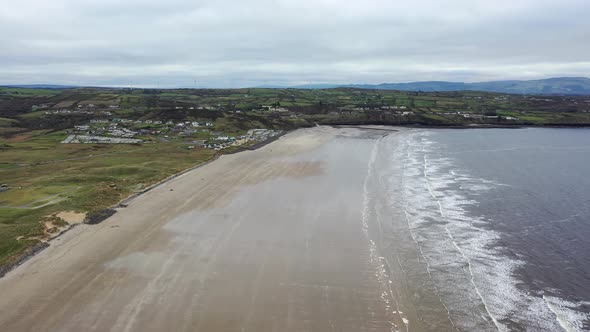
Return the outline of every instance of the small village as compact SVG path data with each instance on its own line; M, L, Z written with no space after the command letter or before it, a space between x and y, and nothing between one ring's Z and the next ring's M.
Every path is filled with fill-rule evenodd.
M112 119L93 119L88 124L78 125L68 131L68 136L60 143L67 144L134 144L164 142L171 142L175 141L185 143L187 149L203 148L212 149L218 151L233 146L239 146L261 142L281 134L282 130L252 129L241 135L229 135L217 130L212 122L186 121L179 122L156 120L135 120L114 118Z

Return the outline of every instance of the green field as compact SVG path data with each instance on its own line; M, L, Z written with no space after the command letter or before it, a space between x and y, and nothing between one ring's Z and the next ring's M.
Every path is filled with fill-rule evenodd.
M59 143L64 136L59 132L31 138L23 142L10 143L8 148L0 149L0 159L5 167L0 168L0 183L7 184L12 188L0 194L0 264L5 263L36 242L35 240L16 240L22 236L28 237L38 235L42 230L41 220L55 212L64 211L74 211L92 213L106 208L118 202L129 195L174 174L210 159L215 155L214 151L202 149L188 151L181 143L144 144L140 146L118 145L67 145Z
M36 187L30 186L28 187L16 187L4 192L0 192L0 207L7 208L11 208L34 209L49 203L56 202L66 198L69 194L74 194L78 187L56 186L46 186Z

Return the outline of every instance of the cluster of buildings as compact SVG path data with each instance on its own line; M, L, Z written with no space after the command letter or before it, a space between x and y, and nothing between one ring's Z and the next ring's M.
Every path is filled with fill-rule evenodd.
M99 111L97 112L92 110L84 109L60 109L58 110L53 110L45 111L44 114L46 115L67 114L88 114L106 116L110 116L113 114L109 111Z
M141 143L144 141L133 137L138 136L138 132L134 131L122 126L117 123L106 120L92 120L91 124L83 125L76 125L70 134L62 143L67 144L90 144L94 143L103 144L132 144Z
M379 108L386 110L398 110L396 109L404 110L408 108L405 106L382 106Z
M278 106L272 106L264 105L257 111L267 111L279 113L285 113L290 111L286 108Z
M115 137L101 136L89 135L80 135L72 134L67 137L62 143L67 144L136 144L144 142L140 139L129 138Z
M115 137L128 138L133 138L139 133L129 129L125 127L121 126L117 123L99 122L93 122L93 125L79 125L75 126L73 132L74 134L91 135L106 135Z
M347 108L343 108L338 111L334 111L329 113L329 115L358 115L363 114L368 111L377 112L381 112L385 115L399 115L404 116L413 115L415 112L408 110L406 106L383 106L380 108L363 107Z
M396 110L395 114L396 113L400 113L407 109L409 109L405 106L381 106L379 107L355 107L353 108L345 107L341 109L342 111L351 110L360 112L367 111L378 111L385 110L387 111Z
M160 141L166 142L181 137L203 137L199 140L192 140L187 148L192 150L197 146L217 150L221 150L233 146L243 145L252 142L260 142L280 134L281 131L262 129L250 129L246 134L238 136L230 136L211 130L214 124L210 122L188 121L179 122L155 120L135 120L114 118L110 120L104 119L93 119L88 124L78 125L69 131L69 136L61 142L67 144L136 144L144 142L141 136L160 136Z
M214 139L207 141L203 146L210 149L221 150L233 146L238 146L253 142L259 142L264 141L281 134L283 132L279 130L259 129L250 129L246 134L235 137L231 136L219 136Z
M191 110L215 110L218 108L211 106L191 106L187 107L183 106L176 106L175 109L180 110L186 109Z
M516 121L520 118L509 116L491 115L487 115L468 113L458 113L466 119L482 120L486 119L493 120L499 120L503 119L505 120Z
M113 114L109 111L113 111L119 109L119 105L95 105L91 103L84 103L78 104L74 107L71 105L64 105L60 107L61 103L56 105L46 104L34 105L30 108L32 112L44 110L44 114L48 115L65 114L90 114L99 115L110 116Z
M192 128L210 128L215 125L210 122L187 121L179 122L155 120L137 120L114 118L110 120L106 119L92 119L89 124L75 126L73 133L77 134L92 135L105 135L126 138L132 138L138 135L158 135L164 132L178 133L182 136L189 135L198 131ZM128 128L134 128L133 130Z
M186 121L184 122L182 122L176 123L177 128L178 127L213 127L213 123L209 122L206 122Z
M39 105L32 105L31 107L31 111L36 111L49 108L51 106L47 104L41 104Z

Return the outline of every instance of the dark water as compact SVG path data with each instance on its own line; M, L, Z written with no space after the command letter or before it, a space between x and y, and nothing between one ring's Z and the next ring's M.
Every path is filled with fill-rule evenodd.
M492 130L437 132L433 138L441 144L441 154L452 155L457 161L457 166L465 169L475 176L509 185L495 187L477 200L478 204L473 207L473 212L488 217L491 227L501 232L502 242L507 252L526 261L525 265L518 271L520 276L532 290L541 291L579 301L590 298L590 130L580 129L527 129L523 130Z
M465 170L473 176L503 184L492 188L476 199L477 203L467 208L474 214L481 215L489 220L489 227L500 232L500 242L506 255L519 258L525 263L515 271L522 287L537 295L553 296L578 303L590 300L590 129L523 129L510 130L437 131L431 138L440 145L439 155L448 155L455 160L457 167ZM588 312L590 307L582 304L577 309Z
M402 303L418 308L420 330L449 330L472 331L590 331L590 129L484 129L478 130L414 130L384 137L376 144L369 184L377 194L373 200L375 237L383 255L390 264L389 273L393 279L412 280L397 293Z

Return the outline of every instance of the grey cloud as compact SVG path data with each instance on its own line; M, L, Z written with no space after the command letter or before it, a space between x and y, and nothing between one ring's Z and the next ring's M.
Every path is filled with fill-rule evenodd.
M192 86L196 79L199 86L230 87L276 83L287 84L312 83L373 83L430 79L475 81L491 79L533 78L563 75L590 76L590 66L586 58L590 51L590 21L585 18L590 12L590 2L585 0L455 1L417 0L408 1L258 0L229 1L153 0L109 0L97 1L63 0L23 0L4 4L0 10L0 84L23 83L57 83L99 85L133 85Z

